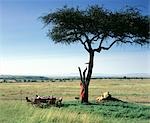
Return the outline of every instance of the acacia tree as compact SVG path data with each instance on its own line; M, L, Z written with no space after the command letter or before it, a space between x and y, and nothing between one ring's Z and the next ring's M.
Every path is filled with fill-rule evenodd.
M94 61L94 56L95 52L99 53L103 50L109 50L113 45L118 44L117 46L120 44L135 44L143 46L144 45L149 45L150 41L149 40L149 17L147 16L142 15L138 9L134 8L127 8L123 10L113 12L106 9L97 5L93 6L91 6L84 10L82 10L78 8L72 8L64 7L54 12L50 12L50 13L46 15L41 17L44 24L44 26L48 26L49 28L47 36L52 38L52 40L56 43L60 43L69 44L78 42L82 44L87 52L88 52L89 56L88 68L85 69L82 74L80 67L79 66L79 71L81 80L81 84L80 82L82 88L81 101L82 102L88 103L88 89L92 74L93 67ZM87 70L87 75L86 73Z

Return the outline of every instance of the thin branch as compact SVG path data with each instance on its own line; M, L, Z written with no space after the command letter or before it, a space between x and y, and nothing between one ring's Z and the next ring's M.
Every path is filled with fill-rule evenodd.
M101 49L105 50L109 50L118 40L115 40L115 41L111 43L109 47L101 47Z
M85 33L83 33L86 39L85 43L87 43L89 51L88 52L92 51L92 48L91 43L92 43L89 38Z
M90 52L93 50L91 44L93 42L86 41L88 45L89 51Z
M137 41L135 42L139 44L142 46L144 45L140 42L138 41Z
M83 79L82 80L82 75L80 67L78 67L80 75L81 83Z
M101 38L98 36L97 35L96 39L92 40L95 41L96 41Z
M87 66L83 73L83 81L85 82L86 77L85 73L86 75Z
M105 38L105 36L102 36L100 43L98 47L99 48L94 49L94 51L100 52L101 50L102 44Z
M87 42L86 41L84 42L83 43L82 39L80 39L78 40L82 43L80 44L83 44L85 49L89 52L90 52L90 51L86 45Z
M78 38L77 33L75 33L75 35L76 39L80 41L81 43L82 44L83 44L85 49L89 52L89 50L87 46L86 45L86 41L83 42L81 38L81 34L82 35L81 33L79 37ZM87 39L88 38L86 34L83 35L86 35ZM74 30L75 32L75 29Z
M120 42L124 43L128 43L132 44L134 42L130 41L126 41L120 40Z
M88 36L84 33L83 34L88 42L89 39Z
M123 38L125 37L120 38L122 39L117 39L111 43L109 47L102 47L101 45L101 49L105 50L109 50L116 42L128 43L132 44L134 42L130 41L124 41Z
M99 36L99 32L97 35L93 36L90 40L91 41L89 42L96 41L100 38Z

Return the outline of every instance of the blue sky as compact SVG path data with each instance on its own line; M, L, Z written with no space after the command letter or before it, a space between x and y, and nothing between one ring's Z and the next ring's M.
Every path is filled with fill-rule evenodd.
M113 10L123 9L127 5L137 7L141 10L144 15L148 14L148 0L0 0L0 74L26 75L67 75L78 72L77 66L84 68L85 64L88 60L88 55L84 49L80 44L73 44L68 46L60 44L55 44L46 36L47 28L43 29L43 23L37 18L51 11L55 11L57 8L61 8L65 5L72 6L78 6L83 9L89 5L97 4L102 5L106 8ZM150 60L149 49L146 47L136 47L122 46L117 48L115 47L108 51L96 54L95 58L95 62L94 69L93 73L104 74L115 74L138 73L150 73Z

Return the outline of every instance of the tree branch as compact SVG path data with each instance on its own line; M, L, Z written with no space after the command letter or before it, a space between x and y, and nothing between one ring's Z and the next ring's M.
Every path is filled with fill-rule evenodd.
M94 51L100 52L101 51L101 47L103 42L105 38L105 36L102 36L100 43L97 49L94 49Z
M109 47L101 47L101 49L105 50L109 50L118 40L115 40L115 41L111 43Z
M134 42L130 41L126 41L120 40L120 42L124 43L128 43L132 44Z
M89 51L89 52L93 51L91 44L93 42L87 41L86 41L88 45Z
M134 42L127 40L122 40L125 38L123 37L119 39L117 39L111 43L109 47L102 47L101 45L101 49L105 50L109 50L116 42L128 43L132 44Z
M80 75L81 83L83 79L82 80L82 75L80 67L78 67Z
M78 33L75 33L75 38L81 42L81 44L83 44L85 49L89 52L89 50L87 46L86 45L86 41L83 42L81 38L81 34L82 35L81 33L79 37L77 35ZM88 37L85 33L84 35L85 35L87 40ZM73 30L76 32L75 29Z
M84 42L83 43L82 39L80 39L78 40L82 43L80 44L83 44L85 49L89 52L90 52L90 51L86 45L87 42L86 41Z
M83 81L85 82L86 77L85 73L86 75L87 66L83 73Z
M89 42L96 41L100 38L99 36L99 32L97 35L93 36L90 40L91 41Z

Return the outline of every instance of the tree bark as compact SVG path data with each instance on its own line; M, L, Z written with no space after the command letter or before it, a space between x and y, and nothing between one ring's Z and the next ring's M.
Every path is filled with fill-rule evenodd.
M94 53L92 50L89 54L89 57L88 70L87 76L85 75L87 68L84 70L83 75L82 77L81 69L79 68L80 75L81 81L80 85L81 89L80 93L81 103L88 103L88 91L89 85L91 78L93 67L94 57Z
M89 85L91 78L93 68L94 56L94 51L91 51L89 54L89 58L88 71L87 75L86 80L87 85Z
M88 103L88 87L90 87L86 84L85 83L85 88L84 89L85 93L84 94L83 103Z

